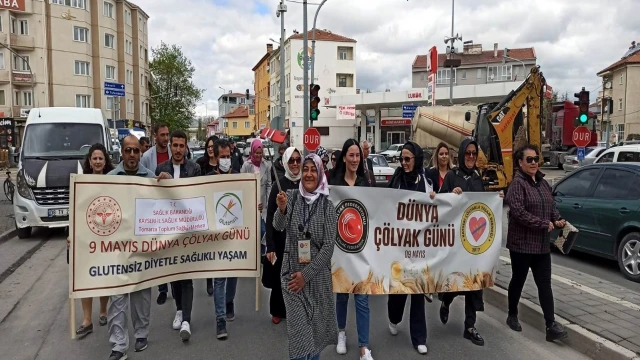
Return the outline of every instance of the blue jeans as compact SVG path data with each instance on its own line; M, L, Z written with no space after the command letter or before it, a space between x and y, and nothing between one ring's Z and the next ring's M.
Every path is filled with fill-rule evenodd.
M316 354L318 355L308 355L304 357L290 359L293 360L319 360L320 358L320 354Z
M368 347L369 343L369 328L370 314L368 300L368 295L358 294L354 294L356 313L356 324L358 335L358 339L359 347ZM347 312L347 308L349 300L349 294L345 293L338 293L336 296L336 312L338 328L341 331L346 328Z
M226 303L233 303L235 297L238 278L214 278L214 291L213 295L214 299L214 304L216 319L222 319L226 318Z

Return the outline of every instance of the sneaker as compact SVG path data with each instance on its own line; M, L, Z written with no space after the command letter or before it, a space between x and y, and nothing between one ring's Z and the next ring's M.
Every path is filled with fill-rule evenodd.
M125 360L128 358L126 353L124 353L116 351L112 351L108 359L109 360Z
M428 351L428 349L426 345L420 345L416 348L418 352L418 353L422 355L426 355Z
M173 321L172 326L174 330L180 330L183 322L182 310L178 310Z
M519 332L523 331L522 330L521 324L520 324L517 316L509 315L506 321L507 325L514 331Z
M226 320L224 319L218 319L217 322L217 329L216 331L218 340L219 339L226 339L228 335L226 328Z
M336 349L337 353L343 355L347 353L346 342L346 334L344 331L340 331L338 337L338 343L336 347Z
M365 349L365 354L360 356L360 360L374 360L369 349Z
M166 302L167 298L167 293L165 292L160 292L157 298L157 303L158 305L162 305Z
M551 342L558 340L562 340L567 339L568 335L567 331L563 328L556 322L554 322L550 327L546 328L546 341Z
M234 303L232 302L226 304L226 319L227 321L231 321L235 320Z
M89 324L88 326L80 325L80 327L76 330L76 334L78 337L80 339L93 332L93 324Z
M389 330L392 336L393 334L394 336L398 334L397 324L395 324L389 323Z
M146 338L137 338L139 339L136 339L134 350L135 348L135 352L139 352L143 351L148 348L148 343Z
M190 329L190 325L187 321L183 321L181 325L180 332L180 336L182 340L183 341L187 341L190 339L191 333Z

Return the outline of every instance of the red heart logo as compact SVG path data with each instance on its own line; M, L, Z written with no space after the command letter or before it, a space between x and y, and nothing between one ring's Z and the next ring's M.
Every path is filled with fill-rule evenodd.
M480 239L486 229L487 221L485 218L478 217L474 217L470 219L469 224L469 228L473 237L477 243L479 239Z

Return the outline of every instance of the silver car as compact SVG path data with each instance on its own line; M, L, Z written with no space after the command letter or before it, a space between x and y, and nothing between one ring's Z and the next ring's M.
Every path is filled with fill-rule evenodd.
M571 172L577 169L582 166L593 164L600 154L602 154L606 149L606 147L596 146L598 147L589 147L585 149L585 156L581 163L578 159L577 154L573 155L568 155L564 157L564 161L563 168L566 172Z

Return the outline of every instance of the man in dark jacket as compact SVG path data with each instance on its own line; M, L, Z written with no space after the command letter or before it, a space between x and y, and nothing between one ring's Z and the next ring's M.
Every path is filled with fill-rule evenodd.
M464 192L484 192L485 190L483 181L480 172L476 166L476 163L479 149L477 143L471 139L464 139L461 144L458 155L458 166L448 172L443 181L443 185L440 189L439 193L450 193L461 194ZM465 339L468 339L475 344L480 346L484 346L484 340L479 334L475 327L476 317L476 311L484 311L483 294L482 290L476 291L454 292L440 293L439 297L442 302L440 309L440 319L443 324L448 323L449 313L449 306L457 296L461 295L465 296L465 319L464 323L465 327L463 335Z
M231 137L228 143L230 147L232 165L232 169L238 173L239 173L241 169L244 162L243 157L242 151L236 147L235 140Z
M276 182L276 176L277 174L277 179L279 179L285 175L285 169L283 163L283 157L284 153L288 147L287 146L286 144L281 144L278 149L279 155L278 160L277 158L274 162L273 168L275 169L275 174L272 170L271 174L271 178L272 184Z
M373 171L373 161L369 157L371 149L371 144L365 140L361 142L362 153L365 160L363 163L365 170L365 177L370 187L375 187L376 185L375 175Z
M186 134L182 130L177 130L170 134L169 142L171 150L171 156L169 160L158 165L156 169L156 176L164 172L172 175L174 179L195 177L200 175L200 168L198 164L191 160L187 159L186 152L188 151ZM180 336L183 341L189 341L191 334L190 327L192 306L193 302L193 283L190 279L171 282L172 292L175 302L177 310L172 326L174 330L180 330Z

